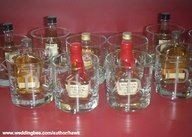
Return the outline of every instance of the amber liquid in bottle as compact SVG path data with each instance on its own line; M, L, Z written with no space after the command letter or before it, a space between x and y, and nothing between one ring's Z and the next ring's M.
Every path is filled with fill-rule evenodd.
M165 12L164 14L164 12L160 14L160 24L158 32L157 43L157 45L167 42L170 42L171 38L171 31L169 29L169 24L170 14ZM164 46L162 46L161 48L161 52L163 50Z
M185 87L189 87L185 84L189 84L186 80L189 74L188 73L188 55L187 50L185 46L180 40L180 38L181 32L177 31L173 31L172 34L172 38L171 45L167 47L164 48L162 52L162 53L166 56L161 58L162 70L162 82L161 80L162 85L166 85L167 88L173 87L176 88L173 86L175 83L177 79L177 85L178 91L182 91L187 95ZM174 59L172 58L170 57L174 57Z
M137 78L139 74L135 68L134 58L133 55L132 50L131 33L129 32L124 32L123 35L123 39L120 47L119 58L120 62L119 62L121 67L118 69L115 75L116 86L114 94L115 94L116 101L121 104L122 103L127 103L129 100L130 102L128 103L133 103L139 101L137 100L141 97L140 88L140 80L138 79ZM130 97L128 100L128 96Z
M81 34L81 42L82 46L83 60L85 68L85 69L89 69L93 67L93 63L91 58L89 54L92 53L98 56L99 56L100 52L98 48L98 46L93 44L91 38L91 34L89 32L85 32Z
M28 99L29 97L29 99L33 97L33 98L37 98L41 96L42 92L44 91L41 85L40 78L41 80L40 76L42 72L42 63L41 59L33 55L32 50L31 41L32 40L28 38L24 38L23 40L22 38L22 50L20 54L14 59L14 71L16 79L17 85L17 93L22 97Z
M48 16L47 19L47 26L45 32L46 41L45 45L45 49L49 49L51 53L51 56L55 56L59 54L60 48L60 43L58 39L57 38L57 29L56 31L57 18L54 16Z
M76 42L70 45L70 53L71 71L72 73L68 76L67 77L65 81L66 92L64 92L61 100L65 100L65 104L66 103L73 105L76 105L78 99L79 104L83 104L88 103L92 95L91 93L90 80L89 76L86 74L84 65L82 57L82 47L80 43Z

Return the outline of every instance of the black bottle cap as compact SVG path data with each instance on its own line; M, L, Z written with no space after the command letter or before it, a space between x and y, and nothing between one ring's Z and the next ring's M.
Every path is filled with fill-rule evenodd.
M3 31L12 31L13 29L13 24L11 23L4 23L3 26Z
M55 16L47 16L47 23L57 23L57 17Z
M169 20L170 18L170 13L166 12L162 12L161 14L160 12L160 19L163 20Z

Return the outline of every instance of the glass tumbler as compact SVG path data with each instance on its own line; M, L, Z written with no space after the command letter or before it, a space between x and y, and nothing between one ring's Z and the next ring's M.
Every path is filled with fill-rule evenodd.
M4 87L5 86L9 86L8 72L7 69L6 65L6 61L2 58L0 58L0 86Z
M191 58L189 53L188 53L185 55L180 56L176 56L173 54L168 54L164 52L162 54L161 50L161 46L164 45L169 48L169 47L173 47L172 43L165 43L161 45L158 45L156 48L156 58L155 71L156 85L156 89L159 94L160 95L164 97L168 98L172 100L181 99L185 99L190 98L192 97L192 93L191 86L192 86L191 81L190 59ZM187 43L183 43L183 44L187 51L189 45Z
M189 39L190 43L192 43L192 29L188 31Z
M103 67L105 56L106 56L108 52L108 48L106 44L106 37L104 35L98 34L94 34L90 33L90 39L91 41L89 45L84 45L81 38L82 37L81 35L83 34L73 34L67 37L66 40L66 46L69 47L71 43L75 42L79 42L82 43L83 52L88 52L89 54L89 52L94 54L98 56L99 58L100 65L99 68L99 79L100 83L103 83L105 79L105 69ZM84 65L89 67L88 65L90 64L88 59L89 57L84 56L83 59L85 63L86 64ZM68 49L67 52L69 52Z
M84 112L92 110L97 107L99 99L99 93L98 95L99 85L99 58L95 55L91 53L83 53L85 54L89 54L93 63L93 67L88 69L85 68L85 73L88 75L89 79L88 84L83 85L85 84L80 83L81 79L79 79L79 74L73 74L73 72L70 65L69 64L67 53L63 53L53 58L53 65L55 84L54 88L55 100L56 106L63 111L76 114L74 113ZM76 78L71 80L67 78L72 75Z
M181 26L172 24L168 25L169 31L170 33L166 34L162 34L159 32L160 24L155 24L157 25L149 25L145 27L144 33L145 35L148 39L148 53L150 53L153 57L155 61L155 58L156 46L165 42L170 42L171 38L171 33L173 31L181 31L182 33L182 35L185 31L186 30L182 27Z
M49 54L50 54L48 50L41 49L37 48L34 48L32 52L34 56L41 60L41 63L37 62L34 62L32 58L31 62L25 64L21 63L15 63L15 59L12 61L6 60L7 67L9 76L11 97L13 104L17 106L28 108L34 108L50 102L51 102L53 97L52 94L53 85L52 84L53 79L52 78L52 70L50 65ZM23 50L19 50L19 52L18 57L22 51Z
M132 51L134 58L134 65L130 68L128 69L121 65L121 61L119 57L119 54L120 50L117 50L117 51L109 53L106 58L105 60L106 76L107 98L109 104L112 108L123 111L127 112L139 110L146 108L150 103L151 95L152 69L152 57L147 53L143 51L135 50Z
M57 55L65 51L66 51L65 38L70 34L69 30L68 30L65 28L60 27L56 27L56 36L54 37L47 36L47 33L46 35L48 28L49 27L43 27L41 28L32 29L34 30L30 31L30 35L32 38L34 47L36 48L40 48L49 49L51 51L52 55L51 55L52 57Z
M9 86L8 72L7 69L5 58L5 49L4 51L5 40L4 35L0 35L0 57L1 55L0 60L0 74L1 72L0 77L0 86L5 87ZM18 48L18 50L21 42L21 38L22 39L27 36L17 34L13 34L13 38L14 46Z

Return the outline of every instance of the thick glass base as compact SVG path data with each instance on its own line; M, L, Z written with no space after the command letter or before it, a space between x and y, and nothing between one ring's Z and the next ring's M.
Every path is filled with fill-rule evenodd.
M10 84L8 78L7 80L5 79L0 79L0 87L8 87Z
M164 84L164 86L161 84L157 84L156 89L157 87L156 91L157 89L157 93L163 97L168 98L172 100L183 99L187 99L192 97L192 90L190 90L190 88L185 85L179 85L181 86L177 87L177 91L174 91L174 87L175 89L174 85L167 85L165 86Z
M55 101L56 107L60 109L65 112L76 114L77 113L83 112L87 112L92 110L97 107L98 103L99 97L97 96L93 98L87 99L79 99L81 98L77 99L72 99L66 96L62 95L58 96L60 97L56 96L55 97Z
M117 93L112 94L114 95L109 95L108 93L107 98L108 102L111 107L117 110L119 110L127 112L133 112L138 110L145 109L150 103L150 94L146 95L143 96L141 93L137 93L136 95L129 95L123 96L117 95Z
M32 108L38 107L45 104L49 103L53 100L53 96L52 93L43 94L37 93L39 94L29 94L25 95L13 94L11 95L13 104L19 107Z

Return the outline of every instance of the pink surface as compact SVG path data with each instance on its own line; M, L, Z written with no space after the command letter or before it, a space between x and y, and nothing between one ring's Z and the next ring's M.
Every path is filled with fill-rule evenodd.
M105 92L105 87L103 83L100 88L100 102L98 107L91 112L78 114L76 115L63 112L55 107L54 102L33 110L20 108L17 107L12 104L11 101L9 92L7 88L0 88L0 131L80 131L80 136L87 137L128 137L126 136L135 137L191 137L192 121L192 100L186 100L177 102L173 102L159 96L157 95L153 89L151 105L147 108L141 111L130 113L120 112L113 109L108 106L106 99Z

